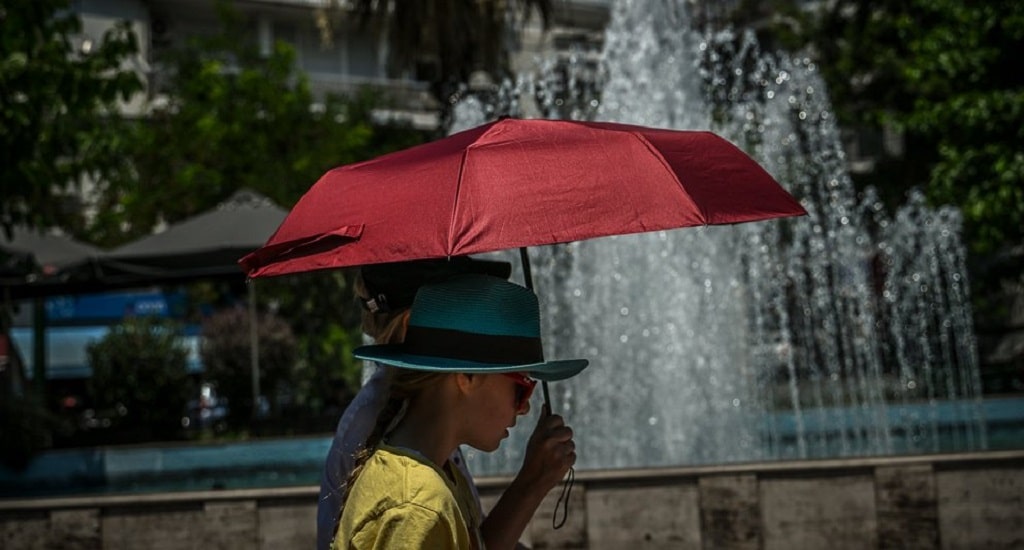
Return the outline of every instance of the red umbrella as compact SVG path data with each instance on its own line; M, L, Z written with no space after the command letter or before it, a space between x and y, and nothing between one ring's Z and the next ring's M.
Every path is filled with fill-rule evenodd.
M807 214L800 204L751 158L727 140L707 131L676 131L610 123L505 118L419 146L329 171L303 196L265 245L239 261L251 278L367 264L461 255L690 226L729 224Z
M505 118L429 143L328 171L299 201L264 246L239 260L250 277L270 276L332 268L480 253L520 247L526 286L533 288L525 247L692 226L730 224L807 214L803 207L748 155L726 140L708 131L677 131L611 123ZM545 402L549 402L547 384L543 385Z
M713 133L701 131L676 131L609 123L504 118L436 141L328 172L303 196L266 244L239 262L252 278L331 268L471 254L519 247L527 286L533 288L525 247L692 226L728 224L807 214L805 210L770 175L740 149ZM542 384L544 400L551 407L547 384Z

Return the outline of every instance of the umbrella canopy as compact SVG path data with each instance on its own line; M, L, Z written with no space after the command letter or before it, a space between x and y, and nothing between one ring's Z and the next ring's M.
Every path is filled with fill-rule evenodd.
M108 252L72 242L63 242L47 235L13 241L23 249L32 251L40 261L57 269L49 275L30 280L24 277L7 279L7 294L13 299L102 292L135 287L179 283L201 279L243 279L245 275L238 267L237 258L261 245L285 219L288 212L260 194L242 189L213 209L171 225L163 231L143 237ZM44 238L46 246L35 243ZM0 244L5 251L8 245Z
M51 274L62 268L101 253L99 248L78 241L65 235L25 228L14 227L9 239L0 232L0 252L7 260L0 268L0 273L7 275L18 275L25 276L35 272Z
M267 243L239 261L252 278L358 265L460 255L691 226L729 224L807 214L800 204L751 158L727 140L707 131L677 131L607 123L504 118L436 141L328 172L303 196Z
M107 277L116 278L148 277L189 278L224 275L242 277L236 258L263 243L285 219L287 212L267 198L251 190L241 190L213 209L169 226L166 230L143 237L114 249L100 258L100 264Z
M0 296L5 299L19 299L51 295L46 289L57 289L67 282L67 270L73 266L85 263L103 253L100 249L64 235L46 231L15 227L10 238L0 234Z

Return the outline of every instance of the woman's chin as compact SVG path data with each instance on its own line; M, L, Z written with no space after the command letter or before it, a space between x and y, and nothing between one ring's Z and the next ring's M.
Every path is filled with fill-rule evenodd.
M509 436L507 429L501 438L496 441L476 444L474 443L469 443L469 446L480 451L489 453L497 450L500 446L502 440Z

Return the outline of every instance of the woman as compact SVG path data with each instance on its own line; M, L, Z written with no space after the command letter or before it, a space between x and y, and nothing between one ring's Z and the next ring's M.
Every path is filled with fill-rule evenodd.
M510 263L478 260L467 257L453 257L448 259L424 260L366 266L362 268L355 284L356 296L363 308L363 331L380 344L397 343L403 340L410 307L417 290L426 284L444 281L457 275L470 273L490 275L507 279L511 270ZM560 416L550 414L545 408L528 443L522 467L493 509L483 519L480 529L488 549L522 548L517 542L546 494L563 478L557 474L561 460L560 446L571 443L572 432ZM375 419L384 406L387 395L387 376L394 368L378 366L342 415L326 461L318 505L317 550L328 550L336 532L345 492L345 483L355 465L355 457L372 430ZM472 492L476 518L483 517L475 487L460 451L456 450L449 459L460 469Z
M557 381L575 375L588 365L586 360L543 361L537 297L527 289L492 276L466 275L423 287L415 297L402 344L363 346L353 353L358 357L395 367L388 388L388 397L347 485L349 490L332 548L442 548L463 549L484 548L483 525L478 529L478 511L474 505L470 483L449 457L464 443L486 452L495 451L519 415L527 413L535 378ZM570 438L543 438L546 459L521 478L527 486L509 487L510 492L531 495L523 502L533 502L521 524L523 528L542 497L563 477L575 461L575 448ZM501 511L501 502L492 513L522 515L523 506Z

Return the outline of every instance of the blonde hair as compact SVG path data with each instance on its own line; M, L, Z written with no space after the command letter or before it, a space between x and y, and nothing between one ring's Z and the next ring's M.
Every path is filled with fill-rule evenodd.
M449 374L445 373L427 372L395 367L387 367L385 385L388 389L388 397L376 420L374 427L367 439L354 457L354 466L344 486L347 492L352 486L365 464L389 432L396 427L404 415L404 410L410 401L427 389L441 382ZM377 344L390 344L401 343L404 337L409 308L385 312L371 312L364 308L362 314L362 331L374 339ZM361 274L355 280L353 288L357 296L364 301L372 297Z

